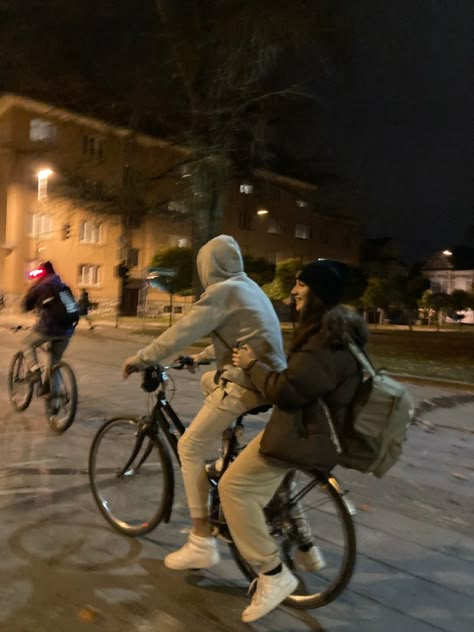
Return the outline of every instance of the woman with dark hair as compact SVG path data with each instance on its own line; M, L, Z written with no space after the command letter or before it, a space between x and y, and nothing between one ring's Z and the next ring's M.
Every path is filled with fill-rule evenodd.
M270 402L274 404L271 423L290 424L297 418L302 424L311 424L311 432L317 433L319 449L315 451L313 467L330 470L337 464L338 457L327 419L318 401L322 399L331 413L333 424L338 434L343 432L353 398L362 380L362 373L359 365L347 345L349 338L362 348L366 344L367 334L365 323L357 313L341 305L341 301L355 299L365 288L365 277L359 270L337 261L321 259L304 266L298 275L292 292L298 316L298 322L289 351L287 368L280 372L272 370L258 359L252 348L247 345L234 350L233 363L243 368L258 391ZM298 580L281 561L277 544L269 534L263 509L275 494L287 474L294 468L294 464L268 459L259 452L263 432L252 440L224 474L219 484L220 498L232 537L242 556L259 572L256 589L250 605L243 611L242 620L248 623L257 620L275 608L295 590ZM316 571L326 566L321 553L309 534L307 542L296 550L293 562L297 570Z

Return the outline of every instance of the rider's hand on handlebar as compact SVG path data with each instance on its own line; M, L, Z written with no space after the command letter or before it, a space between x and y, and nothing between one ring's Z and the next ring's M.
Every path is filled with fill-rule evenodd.
M180 366L174 366L178 369L186 368L190 373L195 373L198 362L197 355L190 356L179 356L178 360L177 360L180 364Z
M126 359L123 365L122 370L122 376L125 381L131 373L138 372L142 369L142 365L137 362L134 356L133 356Z

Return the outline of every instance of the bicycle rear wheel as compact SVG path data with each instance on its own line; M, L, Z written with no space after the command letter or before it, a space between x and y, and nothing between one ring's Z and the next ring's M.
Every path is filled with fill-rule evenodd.
M146 428L146 422L131 418L114 418L103 425L94 438L89 455L89 479L93 495L97 505L103 516L116 530L129 536L136 536L148 533L156 527L167 513L173 493L174 485L173 469L169 452L157 436L151 437ZM135 449L137 453L133 456Z
M55 432L59 434L67 430L73 423L77 409L78 396L76 380L73 372L70 366L64 362L60 362L52 368L50 380L51 396L45 400L45 411L49 426Z
M265 510L270 531L280 546L282 560L299 579L298 588L284 603L293 607L305 609L321 607L331 602L345 589L353 573L356 557L356 541L354 524L352 519L353 507L341 494L336 480L332 477L327 480L306 472L295 471L291 478L291 482L280 489ZM299 546L313 544L318 547L326 564L324 568L317 570L301 570L296 568L295 559ZM240 555L233 543L230 547L232 554L241 571L251 580L256 577L255 571Z
M9 368L8 377L8 388L10 401L14 409L20 412L26 410L31 402L33 394L33 384L27 376L28 370L23 352L19 350L13 357Z

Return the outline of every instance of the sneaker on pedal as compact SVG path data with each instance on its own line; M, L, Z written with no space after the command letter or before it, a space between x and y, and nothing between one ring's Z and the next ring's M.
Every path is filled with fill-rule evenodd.
M242 612L242 621L248 623L255 621L269 613L281 603L295 590L298 585L298 580L289 570L284 564L282 571L276 575L268 575L260 574L256 580L256 590L252 598L251 604Z
M220 458L215 461L205 465L205 469L209 477L215 479L219 478L222 472L223 466L223 458Z
M309 572L319 571L326 567L326 562L318 546L312 545L309 549L305 551L298 548L295 553L293 562L295 570Z
M164 560L165 566L170 569L175 570L205 569L215 565L220 561L220 557L215 538L211 537L207 538L198 536L191 532L185 545L179 549L167 555Z

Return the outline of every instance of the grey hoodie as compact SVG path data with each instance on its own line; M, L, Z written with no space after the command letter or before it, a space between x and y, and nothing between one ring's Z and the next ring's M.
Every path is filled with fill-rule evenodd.
M214 348L205 350L200 357L214 355L218 369L223 371L222 377L243 386L255 389L249 378L242 369L231 365L232 349L239 343L249 343L259 358L274 371L281 371L286 368L280 325L271 302L258 285L245 274L239 245L231 236L221 235L212 239L201 248L197 257L198 274L205 291L189 312L174 325L139 352L132 360L136 364L144 366L152 365L181 350L203 336L211 335Z

